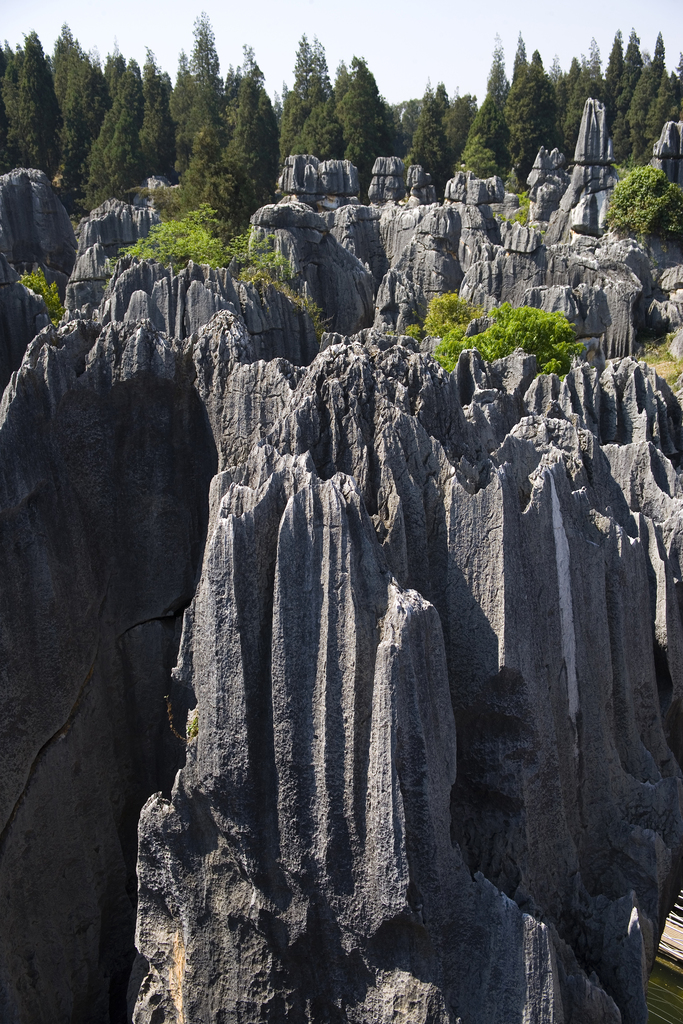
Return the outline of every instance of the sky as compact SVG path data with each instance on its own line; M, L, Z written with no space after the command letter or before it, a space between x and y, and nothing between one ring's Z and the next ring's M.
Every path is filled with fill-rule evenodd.
M243 44L253 47L269 93L281 92L283 80L292 85L295 54L300 35L317 36L325 48L331 76L342 59L348 64L354 55L365 58L385 99L392 104L423 95L428 80L434 85L443 80L449 94L472 92L483 101L496 33L501 36L510 75L520 30L524 38L528 58L538 48L547 69L557 54L563 69L567 71L573 56L588 55L592 36L597 40L605 68L616 30L621 29L625 42L634 27L644 47L652 53L658 31L663 32L668 70L676 68L683 46L683 0L620 0L619 4L592 3L587 10L570 3L522 8L518 2L495 0L433 0L428 4L395 0L391 3L346 0L340 7L325 0L200 0L196 7L183 0L165 0L159 5L130 0L85 5L82 0L34 0L25 6L15 0L0 0L0 37L15 47L34 28L49 53L64 21L85 50L97 49L103 59L117 42L121 53L143 65L147 46L155 53L157 63L175 79L179 51L191 51L193 20L205 10L213 25L222 72L241 63Z

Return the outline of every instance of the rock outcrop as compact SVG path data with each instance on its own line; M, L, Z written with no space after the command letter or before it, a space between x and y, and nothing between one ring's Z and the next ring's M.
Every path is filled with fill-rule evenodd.
M436 190L431 180L431 175L423 169L422 165L412 165L408 167L406 174L406 187L409 193L408 205L429 205L436 202L437 198L436 194Z
M351 202L356 202L360 188L357 169L349 160L336 160L320 161L314 156L308 154L288 156L278 182L278 191L282 193L284 202L289 202L293 197L317 210L333 209Z
M613 158L612 143L607 131L606 108L599 100L588 98L585 104L574 155L574 165L570 183L563 195L558 208L550 217L546 239L547 244L568 241L571 233L600 237L606 230L606 216L610 196L617 182L616 175L612 167Z
M274 235L276 249L289 259L293 277L292 285L303 295L310 298L320 307L328 328L347 335L370 325L373 318L373 284L371 272L358 257L340 245L330 230L325 216L315 212L307 204L299 202L282 203L261 208L250 218L259 238Z
M523 416L534 360L520 355L489 367L467 352L451 378L408 347L377 345L368 340L330 345L299 378L282 413L262 430L263 443L212 482L212 516L201 582L186 618L175 680L197 697L197 732L171 798L151 797L140 822L138 948L149 965L135 1004L136 1024L183 1013L187 1021L203 1021L218 1008L235 1019L468 1021L581 1019L645 1024L644 978L675 887L683 837L681 772L665 740L680 713L683 682L677 657L683 638L668 558L656 525L641 512L632 513L591 428L580 424L576 412ZM569 395L595 388L597 373L567 383Z
M228 271L190 264L179 275L151 261L119 259L95 321L87 318L89 299L59 330L47 325L31 340L0 401L0 906L0 1020L9 1024L204 1024L208 1021L379 1024L647 1024L646 980L683 871L683 482L683 395L629 354L654 302L676 304L682 260L672 254L657 269L638 243L580 236L548 247L535 226L507 222L503 182L456 174L442 206L430 201L423 169L408 169L409 199L392 198L395 163L377 162L375 203L354 203L350 168L304 156L285 165L286 199L257 211L251 223L289 258L296 293L319 304L328 327L320 346L302 305L276 289L235 281ZM592 354L564 377L536 374L536 358L520 351L489 364L471 347L449 375L430 357L437 340L404 336L432 296L457 289L487 309L503 301L565 311ZM0 254L0 302L15 302L26 331L41 326L30 296ZM82 252L82 295L107 267L109 226ZM584 160L609 159L597 107L576 150ZM473 346L488 320L482 316L467 329ZM117 207L98 218L117 230Z
M78 231L78 256L66 292L65 306L70 312L84 308L88 316L97 308L102 300L107 282L115 265L116 258L122 249L147 236L151 227L160 222L159 214L149 205L130 205L114 198L106 201L80 221Z
M368 196L371 204L382 205L388 202L397 202L403 200L407 191L404 182L404 173L405 169L403 160L396 157L378 157L373 164L371 183L368 190Z
M190 337L211 319L217 311L226 310L241 318L254 344L254 358L270 360L282 356L297 364L309 364L319 349L315 329L307 312L271 284L259 290L256 285L234 280L227 269L218 269L192 263L177 274L153 261L126 257L118 261L115 272L107 288L99 312L99 319L104 324L112 322L132 322L148 318L156 328L171 337L181 339Z
M571 182L570 177L564 169L566 161L564 155L554 148L549 154L545 148L541 146L531 171L527 178L530 203L530 221L546 230L553 214L559 210L560 203Z
M652 166L664 171L671 182L675 183L683 188L683 121L676 122L670 121L664 125L659 139L653 147L653 157L651 161Z
M0 251L0 393L3 391L13 372L19 368L28 344L38 332L49 324L49 316L44 300L19 282L19 275L8 263L4 255Z
M45 172L35 169L17 168L0 177L0 253L20 274L41 267L49 283L55 281L63 302L68 278L74 266L76 251L76 240L67 212L53 191Z

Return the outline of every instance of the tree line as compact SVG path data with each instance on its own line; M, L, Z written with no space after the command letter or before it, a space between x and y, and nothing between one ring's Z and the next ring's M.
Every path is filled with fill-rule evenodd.
M45 54L35 31L13 50L6 42L0 53L0 173L19 165L44 169L75 216L111 197L128 198L145 177L160 174L181 185L165 198L168 216L181 216L205 203L215 210L224 236L243 230L253 210L272 199L279 166L289 153L310 152L322 159L349 159L358 167L362 190L366 193L375 157L393 154L423 165L432 175L439 194L456 168L465 167L484 177L499 174L521 191L540 145L559 148L572 158L585 99L591 95L605 102L617 164L646 164L665 121L680 118L683 93L683 54L675 71L666 72L664 42L660 32L651 57L632 30L627 45L618 31L604 73L598 45L592 40L588 57L575 58L565 73L556 59L547 72L537 50L529 59L520 33L510 81L501 44L497 36L485 97L480 107L472 94L448 96L444 84L428 85L423 97L391 106L383 98L365 59L354 56L349 65L341 62L332 83L322 43L302 37L296 53L293 87L271 101L252 49L244 46L242 64L222 75L211 23L204 13L195 21L191 54L181 52L174 85L149 48L143 68L116 50L102 63L96 54L85 52L65 24L50 56Z

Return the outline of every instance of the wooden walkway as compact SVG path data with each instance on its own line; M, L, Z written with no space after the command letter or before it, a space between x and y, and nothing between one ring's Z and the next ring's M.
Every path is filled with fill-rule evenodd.
M660 942L658 955L676 963L679 967L683 966L683 893L679 893L674 909L669 915Z

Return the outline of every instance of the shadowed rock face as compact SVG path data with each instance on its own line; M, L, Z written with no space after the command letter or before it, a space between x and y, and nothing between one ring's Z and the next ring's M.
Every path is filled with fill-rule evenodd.
M670 121L664 125L659 139L653 148L653 157L651 161L652 166L665 171L669 180L683 187L683 121L676 122Z
M260 294L224 272L191 266L177 276L151 262L121 261L102 308L106 325L80 319L35 337L0 403L0 733L0 901L8 924L0 935L0 1020L13 1024L252 1021L507 1024L511 1021L646 1024L645 986L664 919L679 887L683 846L683 632L677 595L682 585L681 401L655 373L626 356L599 372L583 363L565 377L535 376L535 359L520 353L488 365L470 349L449 376L414 341L371 328L373 290L385 325L454 282L487 300L521 288L529 304L573 304L578 330L625 338L651 279L635 244L539 247L533 231L498 225L489 208L501 187L464 176L453 180L446 207L350 206L323 214L295 201L262 209L254 222L291 256L296 284L338 319L316 355L307 319L277 292Z
M17 168L0 177L0 252L18 272L30 271L37 263L45 272L48 281L56 281L62 300L68 278L74 266L76 254L76 240L67 212L53 191L45 173L35 169Z
M27 346L37 333L49 323L49 316L44 300L22 285L19 281L19 276L8 263L4 255L0 252L0 391L4 389L13 372L19 368Z

